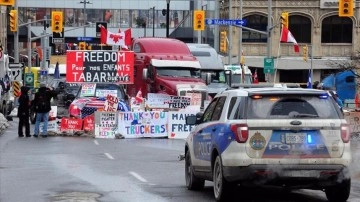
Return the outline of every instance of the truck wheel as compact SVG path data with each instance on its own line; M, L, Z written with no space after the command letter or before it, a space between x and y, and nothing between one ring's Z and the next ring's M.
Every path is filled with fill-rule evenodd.
M203 189L205 184L205 180L199 178L194 175L193 168L191 161L190 152L188 151L186 152L185 161L185 175L186 185L189 191L190 190L199 190Z
M233 188L229 182L227 182L223 175L223 168L221 158L220 156L217 156L214 164L213 171L213 180L214 186L213 191L214 189L214 194L216 201L225 201L229 199L230 197L232 187Z
M327 199L331 202L346 202L349 197L350 193L351 185L351 179L344 179L342 182L336 185L325 189L325 191Z

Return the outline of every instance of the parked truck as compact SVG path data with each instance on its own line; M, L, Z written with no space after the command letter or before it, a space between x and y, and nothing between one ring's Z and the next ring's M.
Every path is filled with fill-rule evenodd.
M242 70L242 68L241 65L225 65L225 70L231 71L232 74L231 79L231 83L232 85L243 84L249 84L253 83L252 73L248 66L244 66ZM244 76L243 74L244 72Z
M12 84L12 73L9 67L9 57L7 54L3 54L1 58L0 63L0 73L1 97L0 109L2 114L5 116L8 116L14 108L14 95L13 97L11 82Z
M198 96L201 96L201 108L203 108L206 100L208 100L208 93L206 84L201 78L199 61L193 56L185 43L177 39L165 38L157 38L146 37L142 38L134 39L132 46L135 55L134 68L134 84L127 85L127 92L129 96L134 97L140 89L144 97L147 97L147 93L158 93L181 96L186 96L190 94Z
M215 49L208 44L187 43L187 47L188 46L192 55L196 57L199 61L201 66L201 78L205 81L208 86L208 92L211 97L213 97L217 94L229 88L229 77L227 77L225 72L224 65L222 61L221 56L217 53Z

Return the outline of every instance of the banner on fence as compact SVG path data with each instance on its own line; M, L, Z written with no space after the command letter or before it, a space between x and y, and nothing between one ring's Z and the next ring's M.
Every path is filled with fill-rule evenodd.
M167 137L168 135L167 127L168 119L168 112L154 111L149 111L145 112L119 112L118 121L118 132L126 138L154 137Z
M187 112L171 111L170 113L169 111L168 124L168 138L175 139L186 139L192 130L195 126L193 125L187 125L185 120L187 116L192 115L196 115L196 112Z
M78 131L82 130L82 126L83 120L78 118L70 118L64 117L61 119L60 130L61 131L65 131L69 132L74 131Z
M117 132L117 116L118 116L116 112L96 112L95 117L95 138L110 138L114 139Z

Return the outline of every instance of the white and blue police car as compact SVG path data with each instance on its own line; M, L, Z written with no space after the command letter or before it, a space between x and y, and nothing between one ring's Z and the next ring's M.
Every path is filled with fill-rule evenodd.
M351 162L349 125L348 125L335 101L323 90L297 88L290 88L283 85L277 85L270 87L262 87L258 85L258 87L230 89L216 95L204 112L186 118L186 123L190 125L196 125L186 140L185 149L185 171L186 185L189 190L201 190L204 186L205 180L214 182L214 196L217 201L222 201L230 196L230 191L232 187L239 184L256 186L273 185L287 188L324 190L329 201L343 202L347 200L350 194L351 179L348 168Z

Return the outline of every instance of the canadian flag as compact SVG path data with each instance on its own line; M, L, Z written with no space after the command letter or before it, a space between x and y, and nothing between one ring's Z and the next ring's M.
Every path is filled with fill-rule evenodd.
M126 46L130 46L131 44L131 29L127 29L126 31L122 32L119 29L119 33L115 33L108 31L105 27L101 26L101 43L104 44L113 45Z
M291 33L287 28L286 26L282 26L281 40L279 41L284 42L290 42L294 44L294 51L297 53L299 53L299 47L297 42L294 37Z

